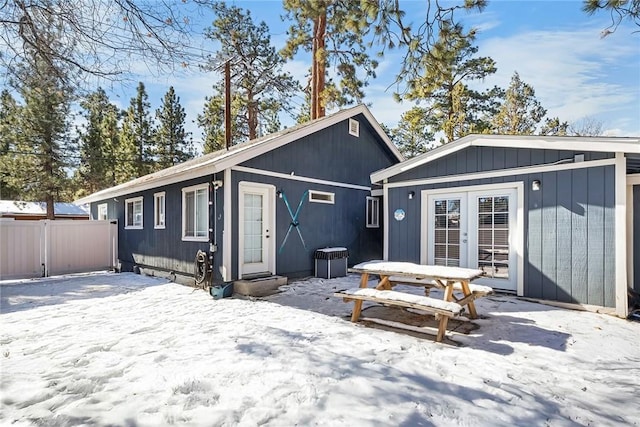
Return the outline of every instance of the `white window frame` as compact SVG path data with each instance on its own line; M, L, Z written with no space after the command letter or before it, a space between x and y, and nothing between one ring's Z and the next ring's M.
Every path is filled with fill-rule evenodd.
M143 229L144 208L143 205L143 196L127 199L125 201L125 229ZM136 222L136 218L135 207L138 202L140 205L140 219L139 223ZM131 224L128 223L129 216L128 214L130 207L131 204L131 209L134 209L133 214L133 223Z
M159 192L154 194L154 229L165 229L166 207L166 192Z
M309 202L316 203L335 204L335 193L319 191L315 190L309 190Z
M209 188L207 183L188 187L182 189L182 241L192 241L207 242L209 239ZM205 190L206 202L205 204L206 208L206 223L207 225L204 236L197 236L198 229L194 231L196 235L192 236L186 235L186 227L187 223L186 218L186 197L187 193L197 193L198 190ZM194 223L197 228L197 204L194 196L194 208L193 212L194 216Z
M99 204L97 207L97 220L108 220L108 204L106 203L102 203L104 204Z
M348 123L349 129L349 134L356 137L359 137L359 131L360 125L359 121L356 120L352 118L350 118Z
M379 225L380 209L379 204L380 200L379 198L371 196L366 196L366 212L365 216L366 220L366 228L378 228L381 226Z

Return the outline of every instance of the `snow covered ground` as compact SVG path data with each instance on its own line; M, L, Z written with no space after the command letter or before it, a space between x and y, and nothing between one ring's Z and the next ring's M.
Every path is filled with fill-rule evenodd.
M276 425L379 426L482 425L501 426L640 425L640 324L600 314L564 310L499 295L478 300L479 328L467 334L449 335L457 345L435 343L432 337L378 329L347 321L352 305L332 296L334 290L357 286L358 276L328 280L315 278L286 285L282 293L261 299L212 299L206 292L141 275L104 273L39 280L4 282L0 285L1 425L88 426L233 426Z

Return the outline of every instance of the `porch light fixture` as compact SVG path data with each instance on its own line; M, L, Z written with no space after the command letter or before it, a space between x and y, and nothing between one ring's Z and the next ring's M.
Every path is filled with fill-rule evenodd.
M541 184L540 180L535 180L533 181L532 182L532 191L538 191L540 190Z
M279 198L283 198L283 194L281 190L278 190L276 193L277 197Z
M415 194L415 192L414 191L410 191L408 194L408 197L410 200L414 198Z

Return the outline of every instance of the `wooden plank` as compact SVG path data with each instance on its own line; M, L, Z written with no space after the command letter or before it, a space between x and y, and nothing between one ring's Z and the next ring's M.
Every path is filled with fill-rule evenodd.
M458 312L443 309L436 307L399 300L377 297L378 296L361 295L349 294L342 291L334 292L333 296L342 298L346 301L353 300L356 302L369 301L387 305L391 305L415 309L450 317L454 317L460 314L462 307L457 304L459 308ZM352 315L352 322L357 322L360 312L355 321ZM421 297L425 299L429 297ZM435 301L442 302L439 300L434 300Z

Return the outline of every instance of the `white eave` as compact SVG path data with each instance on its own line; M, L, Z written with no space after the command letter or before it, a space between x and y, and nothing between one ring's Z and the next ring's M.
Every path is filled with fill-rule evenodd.
M594 152L607 152L640 153L640 138L630 137L592 137L546 136L498 135L481 135L471 134L452 142L439 147L421 155L390 167L371 174L371 183L378 183L387 179L471 146L542 149Z
M200 177L222 171L299 139L329 127L335 124L362 113L396 158L400 161L404 160L403 156L391 141L377 121L365 105L359 105L352 108L340 111L332 115L277 132L255 140L233 146L228 150L222 150L202 156L174 166L92 194L75 201L74 204L84 204L139 192Z

